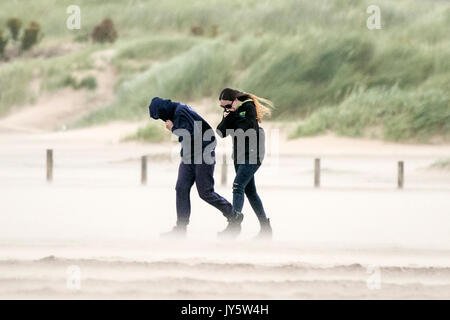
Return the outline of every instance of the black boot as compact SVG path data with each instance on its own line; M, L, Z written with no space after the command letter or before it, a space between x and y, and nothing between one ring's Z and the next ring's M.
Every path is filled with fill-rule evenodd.
M218 237L223 238L235 238L240 234L241 230L241 225L243 218L243 214L239 212L235 212L232 216L228 217L228 224L226 228L222 231L218 233Z
M187 233L187 225L183 224L177 224L173 229L160 235L163 238L185 238Z
M268 218L264 220L260 220L260 224L261 228L259 234L254 238L259 240L262 239L271 239L272 237L272 228L270 224L270 218L269 220Z

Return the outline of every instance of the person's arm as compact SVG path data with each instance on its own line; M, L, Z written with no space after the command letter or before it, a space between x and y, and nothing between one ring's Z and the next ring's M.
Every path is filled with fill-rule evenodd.
M191 124L188 120L184 115L177 115L174 120L173 123L172 132L174 133L175 130L180 129L184 129L188 131L189 131L190 134L193 134L194 130L194 129Z
M244 105L243 105L235 112L237 116L235 121L235 125L236 129L241 129L245 131L251 128L256 129L258 128L258 124L256 112L256 109L253 103L248 103Z
M192 126L185 116L184 115L176 114L174 117L173 125L171 129L172 133L179 137L178 138L179 143L183 143L183 136L186 136L181 132L177 130L182 129L188 131L191 137L191 141L193 138L194 130Z
M217 129L216 131L220 137L224 138L225 137L228 135L226 131L228 129L234 129L234 120L235 122L236 113L234 112L229 112L225 117L225 112L222 120L217 127Z

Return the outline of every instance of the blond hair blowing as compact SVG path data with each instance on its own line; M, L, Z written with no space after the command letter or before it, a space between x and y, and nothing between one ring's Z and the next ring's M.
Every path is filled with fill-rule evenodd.
M272 115L271 114L272 110L274 107L273 103L269 100L264 98L259 97L253 94L244 92L244 94L249 96L250 99L252 99L255 105L257 117L257 121L261 124L263 117Z

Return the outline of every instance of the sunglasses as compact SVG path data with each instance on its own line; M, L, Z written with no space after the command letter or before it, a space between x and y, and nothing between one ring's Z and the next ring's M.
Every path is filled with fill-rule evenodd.
M230 104L223 106L224 105L219 105L221 108L226 109L231 109L232 108L232 104Z

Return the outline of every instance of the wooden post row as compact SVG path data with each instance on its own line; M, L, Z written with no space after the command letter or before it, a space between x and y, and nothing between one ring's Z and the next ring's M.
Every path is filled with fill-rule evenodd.
M53 149L46 149L46 178L49 183L53 180L53 167L54 163L53 158ZM320 179L321 169L320 158L316 158L314 161L314 185L316 188L320 187ZM397 185L400 190L404 187L404 162L399 160L397 166L398 170ZM141 156L141 184L144 185L147 183L147 156ZM221 184L226 186L227 182L227 163L226 156L224 153L223 158L221 174Z

